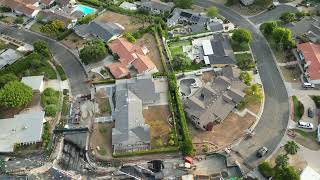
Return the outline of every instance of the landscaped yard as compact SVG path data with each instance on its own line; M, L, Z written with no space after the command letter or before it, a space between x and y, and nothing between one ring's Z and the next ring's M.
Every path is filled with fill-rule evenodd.
M237 61L240 61L249 60L247 59L252 60L253 59L251 53L243 53L239 54L235 54L235 57Z
M231 6L231 8L237 12L239 12L244 15L254 15L259 13L265 10L272 4L272 0L256 0L252 5L246 6L242 5L239 0L227 0L226 6Z
M191 45L191 41L189 40L181 40L183 41L171 42L168 44L171 54L172 57L176 56L175 55L183 53L183 46Z
M96 114L97 117L103 117L111 115L111 109L108 96L107 96L106 92L103 87L102 89L98 90L95 95L96 103L98 104L98 108L99 110Z
M241 70L246 71L252 70L256 65L251 53L243 53L239 54L235 54L235 56L237 63L238 66Z
M150 24L146 22L140 22L140 20L134 17L121 14L110 11L106 11L106 12L100 15L95 19L102 22L108 22L117 23L124 27L125 28L125 32L133 32L143 27L146 27Z
M15 24L15 22L16 18L11 16L6 16L8 17L0 18L1 21L6 23L9 24Z
M37 22L35 22L30 28L30 30L38 33L42 33L40 31L40 29L42 25L43 24L41 24Z
M317 130L311 132L307 132L300 129L294 129L293 131L295 132L296 136L294 138L295 141L305 147L311 150L315 150L314 151L320 150L320 146L317 140Z
M159 51L157 45L156 41L153 35L149 33L142 35L142 38L138 39L136 43L137 45L141 47L145 46L150 51L147 55L156 66L160 73L164 71L161 60Z
M145 123L150 125L150 129L151 145L153 147L160 147L166 145L167 145L169 133L171 132L171 127L167 120L170 114L168 107L169 106L164 105L162 106L149 106L147 110L146 108L143 112L143 114L145 119Z
M90 147L95 157L100 160L108 160L108 159L112 158L112 143L111 145L112 137L112 130L113 124L109 123L95 123L93 129L93 131L90 138Z

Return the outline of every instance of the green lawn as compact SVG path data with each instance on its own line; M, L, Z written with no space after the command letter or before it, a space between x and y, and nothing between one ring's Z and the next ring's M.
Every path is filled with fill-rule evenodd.
M172 57L176 56L175 55L183 53L183 51L182 47L169 47L171 54Z
M40 31L40 26L41 28L42 24L36 22L36 23L33 24L30 28L30 30L38 33L42 33Z
M191 45L191 41L189 40L181 40L183 41L172 42L168 44L172 57L176 56L175 55L183 53L183 46Z
M302 103L298 100L296 96L292 96L292 99L294 107L294 121L299 121L303 115L304 111L304 107Z

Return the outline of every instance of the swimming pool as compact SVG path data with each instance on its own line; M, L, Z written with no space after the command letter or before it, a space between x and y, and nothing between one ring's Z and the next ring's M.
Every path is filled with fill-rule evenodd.
M83 5L77 5L74 9L73 11L80 11L86 15L94 13L96 10L96 9Z

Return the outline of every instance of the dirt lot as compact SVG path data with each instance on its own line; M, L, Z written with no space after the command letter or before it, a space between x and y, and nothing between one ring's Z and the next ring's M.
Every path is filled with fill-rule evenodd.
M95 123L93 129L90 139L90 148L93 152L97 159L106 160L111 159L112 157L112 143L111 145L112 137L112 130L113 124L111 123ZM97 147L97 145L99 147L99 151Z
M95 95L96 102L98 105L99 111L96 115L96 117L102 117L111 115L111 109L109 101L109 99L104 88L103 88L98 91L97 92Z
M61 41L63 44L71 49L75 49L83 47L86 41L86 40L83 39L74 33L71 34Z
M159 71L162 72L163 72L163 68L159 52L156 41L153 35L149 33L146 33L142 38L138 39L136 44L141 47L146 46L150 52L147 54L148 56L156 66Z
M260 111L261 103L262 102L249 102L246 107L246 108L257 115L258 115L259 111Z
M289 159L289 164L294 167L294 168L300 172L307 166L307 162L301 157L298 154L294 155L290 155L290 154L288 155ZM269 161L272 167L276 166L275 165L275 160L278 155L282 154L286 154L286 150L285 152L284 147L280 147L282 148L279 148L275 154L274 153L272 157L271 157Z
M139 19L125 15L109 11L106 12L98 16L96 19L102 22L108 22L117 23L121 25L125 28L125 32L131 32L135 31L140 28L143 27L143 24L146 28L148 25L148 23L145 23L139 22Z
M169 123L168 124L167 119L170 113L169 112L168 106L151 106L144 110L143 113L145 120L146 123L150 125L151 130L150 128L151 144L153 146L161 146L166 144L168 140L168 135L171 131L171 127Z
M189 124L189 128L193 138L193 143L198 143L209 142L210 146L209 147L209 151L217 151L222 149L230 145L240 138L241 137L245 135L245 130L247 129L255 122L256 118L248 113L243 117L241 117L233 113L232 113L220 124L218 124L214 126L212 131L204 131L196 129L190 122ZM197 146L195 147L202 148L202 144L201 146Z
M280 67L280 68L285 79L285 81L293 83L297 83L300 82L300 78L301 72L299 68L300 67L295 66L291 67L286 66L288 67Z
M208 71L210 72L204 72L202 75L202 81L205 83L212 81L212 80L214 76L214 72L212 71Z

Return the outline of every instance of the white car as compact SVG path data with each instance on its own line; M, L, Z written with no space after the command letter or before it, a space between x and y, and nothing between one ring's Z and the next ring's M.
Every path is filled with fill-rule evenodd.
M199 71L194 74L197 76L201 76L203 74L202 71Z
M190 85L192 86L190 87L194 88L198 88L199 87L198 83L194 83Z
M313 127L314 127L312 123L300 121L298 123L298 127L300 128L309 129L313 129Z

